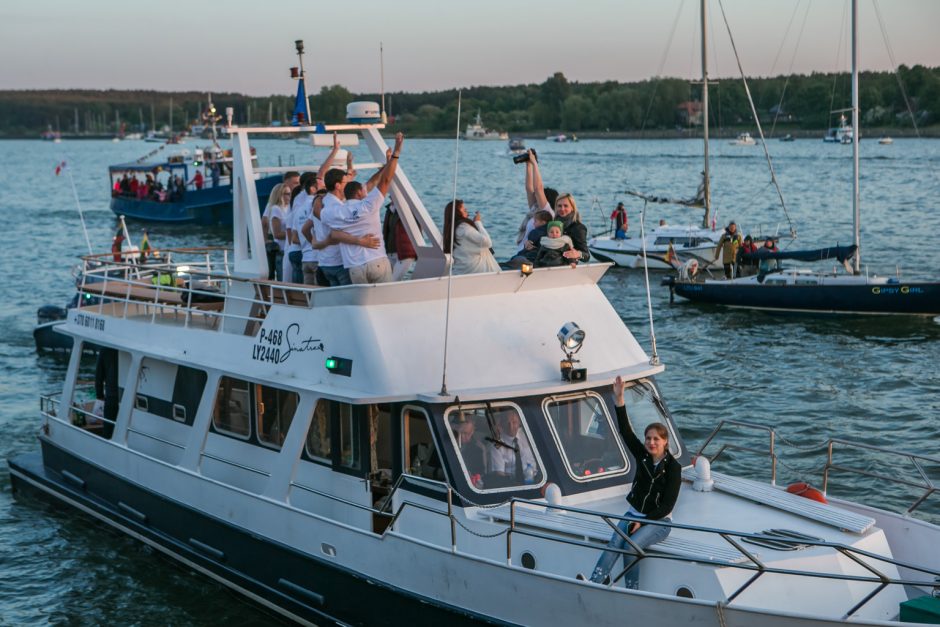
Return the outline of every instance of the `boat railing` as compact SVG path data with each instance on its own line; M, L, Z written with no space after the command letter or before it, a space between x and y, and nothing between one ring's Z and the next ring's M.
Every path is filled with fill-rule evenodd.
M767 457L770 461L771 483L776 485L779 441L805 452L825 450L825 460L821 467L822 475L822 492L827 495L830 487L830 477L835 471L879 480L879 491L887 484L914 489L921 492L915 501L904 512L911 515L931 497L940 492L940 485L929 475L928 468L937 471L940 467L940 458L892 449L885 447L836 438L830 438L818 445L796 446L781 438L772 427L738 420L722 420L701 444L695 455L703 455L709 445L715 442L720 444L716 452L707 459L714 464L725 451L744 451ZM872 470L872 462L864 466L852 465L851 461L839 461L835 458L840 451L847 457L861 453L877 453L891 458L891 468L897 470L901 461L909 464L912 472L897 472L889 473ZM727 441L715 440L719 433L728 426L767 432L767 448L758 448Z
M477 537L492 539L505 534L506 566L513 566L512 549L514 536L524 536L598 551L609 550L636 560L613 577L613 584L619 581L643 559L672 561L693 564L709 564L716 567L744 570L754 573L725 598L724 603L730 604L764 575L782 575L849 582L877 584L872 590L845 612L843 620L848 619L889 586L912 586L927 589L933 588L940 577L940 570L909 563L837 542L830 542L805 536L784 540L779 536L700 526L663 520L651 520L622 515L608 514L582 508L515 497L494 507L509 508L508 520L492 519L492 523L503 528L496 533L474 531L462 523L456 511L455 502L464 500L445 482L402 473L396 480L380 508L357 503L333 494L294 482L293 486L325 498L388 519L387 525L380 535L386 536L406 511L413 508L449 519L451 551L457 552L458 527ZM640 522L719 539L744 557L742 562L725 561L719 558L690 554L658 552L654 546L648 549L641 548L617 527L621 521ZM789 545L795 549L822 548L833 550L863 569L867 574L815 571L769 566L763 563L755 552L750 551L744 544L770 543L774 546ZM581 533L569 533L536 526L530 521L520 523L516 513L519 506L544 511L577 515L583 519L602 521L623 538L626 546L620 550L577 538ZM446 511L403 499L393 511L394 497L404 485L418 483L438 492L446 498ZM924 580L892 577L875 567L873 563L886 564L924 574ZM474 505L467 503L472 509L489 509Z
M834 471L845 472L924 491L906 510L906 514L911 514L933 495L937 493L939 487L929 475L925 466L929 465L934 469L940 469L940 458L891 449L884 447L835 438L830 438L826 443L826 462L823 469L822 484L823 494L827 492L830 474ZM893 474L889 474L839 463L834 460L837 449L845 450L875 452L884 454L892 458ZM914 474L896 471L901 460L909 462L913 468Z
M761 456L768 455L771 465L771 484L776 485L777 458L776 451L776 434L773 428L760 424L736 420L722 420L706 438L697 451L695 457L703 455L707 447L726 426L733 426L753 430L763 431L767 433L769 445L767 449L760 449L730 442L722 442L715 454L708 459L713 463L726 451L734 450L750 452Z
M754 572L735 591L728 595L725 603L730 604L763 575L771 574L850 582L878 584L846 612L841 619L847 620L889 585L912 586L930 590L935 587L940 575L940 569L912 564L841 543L814 539L804 536L790 540L770 535L699 526L663 520L653 520L622 515L607 514L580 508L513 497L508 504L510 509L506 545L507 563L511 565L512 534L527 536L605 551L613 551L624 556L626 560L635 559L612 579L614 584L621 579L643 559L654 559L692 563L710 563L715 566L739 569ZM746 561L733 563L714 558L706 560L701 556L656 552L655 545L647 549L640 548L618 526L621 521L636 522L703 534L720 539L742 554ZM516 509L520 505L579 515L601 520L622 537L626 545L623 549L603 548L594 543L551 533L551 530L539 531L528 523L522 526L517 522ZM768 566L744 546L744 542L791 545L795 548L827 548L835 551L871 574L855 575L842 572L823 572ZM926 579L920 580L889 576L872 565L871 561L926 574Z
M82 403L74 401L70 404L68 415L64 417L59 415L61 403L61 392L40 395L40 413L46 420L50 419L69 424L73 426L87 430L96 428L108 423L113 431L116 422L94 412L87 407L87 403ZM94 389L93 385L76 386L73 398L77 398L82 394Z

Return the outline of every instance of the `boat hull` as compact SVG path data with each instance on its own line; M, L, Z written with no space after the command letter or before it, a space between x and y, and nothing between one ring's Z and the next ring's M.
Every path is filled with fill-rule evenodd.
M178 202L160 202L121 196L112 196L110 208L117 215L122 215L127 218L143 221L167 223L190 223L204 225L231 225L233 220L232 215L232 189L231 184L214 188L205 188L201 190L188 190L183 200ZM283 179L279 174L257 179L255 185L259 200L259 205L263 208L271 191Z
M316 625L355 623L374 625L430 625L509 624L447 606L434 599L416 596L337 565L266 539L126 481L67 452L42 437L42 453L23 454L8 461L14 494L31 494L73 507L162 552L186 566L223 584L246 596L264 608L303 624ZM211 546L194 538L211 539Z
M33 333L37 350L44 351L69 352L73 345L73 340L72 336L62 333L57 332L56 328L63 324L65 320L58 320L39 324L35 327Z
M674 281L670 288L678 295L691 301L732 307L784 311L842 314L907 315L920 315L933 316L940 315L940 283L906 282L883 285L773 285L724 283L720 281L697 283Z

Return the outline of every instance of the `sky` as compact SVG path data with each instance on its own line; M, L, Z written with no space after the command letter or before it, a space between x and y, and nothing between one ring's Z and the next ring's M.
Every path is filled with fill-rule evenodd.
M342 84L355 93L379 91L379 44L384 44L385 91L437 91L469 86L539 83L559 70L571 81L637 81L660 75L693 79L700 75L698 0L477 0L459 3L447 0L343 1L306 0L199 2L176 0L149 3L108 0L2 0L0 8L0 89L51 89L68 88L238 92L259 96L290 93L294 88L287 69L296 63L294 39L306 41L305 63L311 94L324 85ZM847 0L721 0L747 76L848 70ZM936 29L940 24L940 0L859 0L861 69L890 70L892 65L875 11L880 11L896 63L940 66ZM718 0L709 0L710 76L738 76Z

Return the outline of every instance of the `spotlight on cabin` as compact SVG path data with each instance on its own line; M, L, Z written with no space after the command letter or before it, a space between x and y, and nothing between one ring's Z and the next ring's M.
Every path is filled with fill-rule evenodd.
M534 268L531 263L522 263L520 267L521 273L524 276L528 276L532 274Z
M561 376L563 380L572 382L585 381L588 371L584 368L575 368L574 365L580 362L572 356L581 349L585 337L585 333L575 322L566 322L557 335L558 340L565 355L565 359L561 360L560 365Z

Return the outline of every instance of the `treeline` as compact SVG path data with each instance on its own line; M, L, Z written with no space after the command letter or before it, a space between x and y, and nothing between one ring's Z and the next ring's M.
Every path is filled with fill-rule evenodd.
M701 101L701 86L673 77L631 83L607 82L582 83L569 81L558 72L541 83L498 87L472 87L462 90L461 128L481 112L485 127L519 133L558 130L567 132L660 130L700 125L700 120L681 111L680 104ZM66 90L62 91L0 91L0 136L33 136L47 129L94 134L116 133L122 124L128 132L168 127L172 113L174 131L196 122L206 107L206 93L184 92ZM850 77L846 74L812 74L748 79L762 123L775 120L779 129L823 129L837 122L830 112L850 106ZM940 68L900 66L899 72L863 72L859 83L863 126L912 127L908 102L919 127L940 123ZM454 133L457 104L456 90L431 92L386 94L386 105L396 127L412 134L441 135ZM294 104L293 95L274 95L262 98L232 93L215 93L212 100L221 114L229 105L234 108L236 124L288 124ZM751 127L752 117L742 81L727 77L714 84L710 92L710 124L714 127ZM378 100L378 94L355 94L336 84L310 96L313 120L333 122L343 120L347 103L359 99Z

